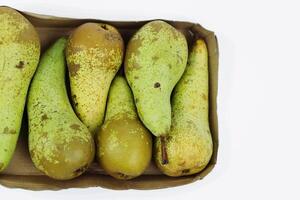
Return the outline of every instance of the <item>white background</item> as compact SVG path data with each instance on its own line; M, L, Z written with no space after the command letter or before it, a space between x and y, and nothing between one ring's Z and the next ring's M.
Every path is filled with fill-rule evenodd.
M48 1L0 0L0 4L12 6L17 9L44 14L68 17L87 18L94 18L108 20L138 20L156 18L197 22L210 30L214 31L218 37L220 50L219 91L218 102L220 145L218 162L214 170L204 180L191 184L174 188L149 191L116 191L99 188L81 189L72 189L55 192L50 191L34 192L17 189L8 189L0 186L0 199L43 199L70 199L74 200L109 199L173 199L243 199L300 199L300 193L300 160L300 136L299 126L300 82L300 13L297 1L255 1L218 1L182 0L178 1L154 0L136 0L78 1L54 0Z

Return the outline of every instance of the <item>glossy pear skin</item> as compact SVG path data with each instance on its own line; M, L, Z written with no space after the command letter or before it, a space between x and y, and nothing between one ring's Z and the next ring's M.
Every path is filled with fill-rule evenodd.
M87 127L80 121L73 110L68 98L65 83L66 66L64 52L67 40L61 37L44 53L30 88L27 107L28 111L29 127L29 149L32 160L34 164L37 168L48 176L55 179L64 180L71 179L80 175L88 168L94 157L95 150L93 138Z
M188 54L188 49L187 42L184 35L166 22L160 21L152 21L143 26L130 40L127 48L125 60L125 72L127 80L133 93L139 117L147 128L156 136L161 136L165 135L169 132L171 124L171 114L170 95L175 85L179 80L185 70Z
M118 75L113 81L110 89L105 120L105 121L97 136L98 152L98 159L101 165L107 173L116 178L125 180L134 178L142 174L146 168L148 166L152 156L152 141L151 134L142 124L137 115L136 110L131 92L125 78Z
M38 34L30 22L18 12L10 8L4 7L0 7L0 172L6 168L10 161L14 153L20 130L27 93L30 82L38 64L40 53L40 42Z
M124 47L123 40L119 32L113 27L107 24L95 23L85 23L74 30L69 39L66 51L66 56L68 65L73 105L78 116L93 134L98 130L103 122L105 111L107 96L111 82L119 69L122 63Z
M209 108L208 99L208 55L206 46L203 40L199 39L195 43L189 56L188 64L183 76L175 87L172 98L172 126L166 142L168 158L168 164L163 165L161 159L161 144L160 140L156 139L155 144L155 160L157 165L166 175L173 176L180 176L194 174L199 172L206 167L212 155L213 150L213 146L208 117Z

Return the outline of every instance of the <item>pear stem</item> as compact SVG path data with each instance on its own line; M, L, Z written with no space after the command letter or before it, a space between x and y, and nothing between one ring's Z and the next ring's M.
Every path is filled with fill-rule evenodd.
M168 162L168 158L166 144L166 136L160 136L161 145L161 149L162 163L163 165L168 164L169 160Z

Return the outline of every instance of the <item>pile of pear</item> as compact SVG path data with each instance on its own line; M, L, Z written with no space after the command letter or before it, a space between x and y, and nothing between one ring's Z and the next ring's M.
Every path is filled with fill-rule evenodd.
M29 129L28 134L28 146L31 158L36 168L49 177L59 180L68 180L79 176L88 170L92 162L96 160L105 172L115 178L125 180L137 177L144 173L153 158L158 168L167 176L183 176L197 173L204 169L210 161L213 151L213 144L209 124L209 104L208 53L204 40L196 38L189 52L186 38L180 31L164 21L156 21L148 22L137 31L129 41L126 48L120 32L112 25L101 23L85 23L74 29L68 38L59 38L40 56L40 42L38 34L33 25L18 12L9 8L0 7L0 154L0 173L8 166L13 155L20 130L24 108L26 103Z

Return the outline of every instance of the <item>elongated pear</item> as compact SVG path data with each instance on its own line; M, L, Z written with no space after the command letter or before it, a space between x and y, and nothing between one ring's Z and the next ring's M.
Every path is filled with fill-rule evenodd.
M80 121L74 112L68 98L65 83L66 66L64 52L67 40L61 37L44 53L30 88L27 107L28 111L29 127L29 148L31 157L34 165L48 176L55 179L64 180L70 179L78 176L85 171L93 160L95 150L93 137L86 126Z
M107 110L104 123L97 137L98 148L97 148L100 164L108 174L118 179L130 179L141 175L149 164L152 156L152 139L150 133L142 124L137 115L132 95L129 87L125 79L120 76L116 76L112 83L108 99Z
M95 134L103 122L108 92L111 82L119 69L122 63L124 47L123 40L119 32L113 27L107 24L95 23L85 23L77 28L71 35L67 44L66 55L68 65L70 82L71 87L72 101L76 112L79 117L94 135Z
M208 101L208 55L206 46L204 40L198 39L195 44L189 56L188 65L181 79L174 89L172 100L172 126L165 145L167 150L168 158L168 163L163 166L161 159L161 144L160 140L156 139L155 146L155 158L157 166L167 175L172 176L178 176L194 174L200 172L209 163L213 150L213 146L208 117L208 110L209 106Z
M152 21L143 26L130 40L127 48L125 60L125 71L126 77L133 93L139 117L147 128L156 136L161 138L164 142L165 137L168 133L171 126L171 112L170 95L176 83L178 82L184 71L186 66L188 54L188 48L186 39L184 35L166 22L160 21ZM165 158L163 162L167 162L167 158Z
M10 161L14 153L19 134L28 89L30 82L38 64L40 53L40 42L38 34L30 22L18 12L10 8L4 7L0 7L0 172L6 168Z

